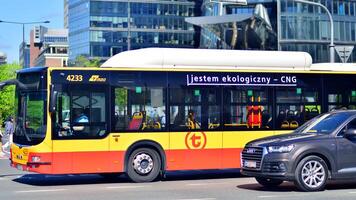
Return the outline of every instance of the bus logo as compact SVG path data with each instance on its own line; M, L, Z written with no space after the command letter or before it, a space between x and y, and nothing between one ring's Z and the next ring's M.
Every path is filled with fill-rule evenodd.
M89 80L89 82L106 82L106 78L101 77L98 75L92 75Z
M185 141L186 147L189 149L204 149L206 145L207 141L207 138L205 133L203 132L189 132L186 134Z

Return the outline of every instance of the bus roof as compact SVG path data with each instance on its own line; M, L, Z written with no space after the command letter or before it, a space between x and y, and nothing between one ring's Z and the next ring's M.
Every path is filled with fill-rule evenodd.
M318 63L316 64L312 64L310 69L313 71L334 71L355 72L356 70L356 63Z
M151 68L174 69L192 69L237 70L278 70L309 71L312 63L312 59L310 55L304 52L278 51L262 51L240 50L226 50L204 49L189 49L167 48L144 48L146 49L141 49L123 52L112 57L100 66L106 68Z

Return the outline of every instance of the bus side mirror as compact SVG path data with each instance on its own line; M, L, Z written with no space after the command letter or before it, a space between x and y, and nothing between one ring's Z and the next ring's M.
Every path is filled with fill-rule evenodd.
M56 102L58 94L58 92L54 90L54 85L51 85L50 94L49 110L50 113L52 113L56 112Z

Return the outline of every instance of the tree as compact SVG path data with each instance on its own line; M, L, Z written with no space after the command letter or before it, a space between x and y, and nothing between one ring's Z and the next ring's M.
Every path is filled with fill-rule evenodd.
M99 67L101 64L101 60L98 58L97 57L90 60L86 57L82 55L81 55L77 57L76 56L75 65L75 66L82 67Z
M15 112L15 86L6 86L8 87L4 87L4 89L0 91L0 122L4 122L8 116L14 116ZM14 64L8 64L0 65L0 82L7 80L16 78L16 71L22 68L21 67L20 65L16 63L12 63Z

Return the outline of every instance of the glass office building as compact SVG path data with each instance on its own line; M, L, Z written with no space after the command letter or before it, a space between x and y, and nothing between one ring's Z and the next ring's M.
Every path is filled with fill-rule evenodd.
M139 0L132 1L114 0L68 0L68 7L69 45L69 57L70 61L74 61L77 56L82 55L88 56L89 58L98 57L104 60L122 51L150 47L169 47L190 48L199 47L199 31L190 24L184 21L185 17L190 17L200 14L200 4L192 0L153 0L149 1Z
M330 24L329 19L325 12L319 7L305 4L297 3L291 0L280 0L279 3L279 16L278 16L280 24L279 37L279 50L304 51L309 52L313 58L313 62L329 62ZM334 22L334 33L335 45L345 45L356 46L356 0L316 0L315 2L320 3L327 7L333 16ZM350 57L349 62L356 62L356 50L355 49ZM340 62L339 56L335 55L335 61Z
M260 50L277 50L277 6L276 2L272 0L263 0L263 6L259 5L262 1L258 0L250 0L247 5L238 5L226 4L222 7L217 3L212 2L209 0L204 0L202 9L203 13L203 16L216 16L221 23L211 24L207 26L202 25L200 47L203 48L216 48L237 49ZM231 17L235 18L235 21L231 21ZM211 20L211 18L207 18L206 20Z
M200 44L202 48L220 48L243 49L266 50L301 51L309 52L312 56L315 63L329 61L330 25L328 15L319 7L295 2L294 0L248 0L248 5L244 6L240 5L224 5L224 15L248 16L242 17L234 22L216 24L215 27L206 29L203 27L201 40ZM313 0L326 6L333 16L334 22L334 37L336 46L341 45L352 46L356 45L356 0ZM203 15L208 16L215 16L219 17L219 5L208 0L205 0L203 4ZM356 62L356 48L349 58L348 62ZM267 14L261 15L257 5L263 5ZM213 34L213 29L220 29L225 34L219 35ZM263 23L267 25L263 30L263 26L252 29L250 28ZM335 54L335 62L341 62L338 56ZM268 15L267 19L263 18Z

